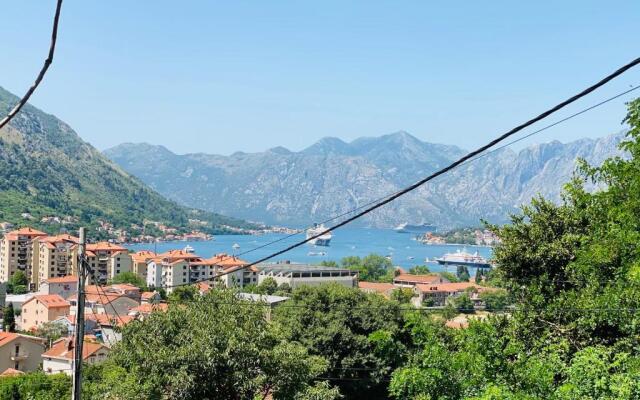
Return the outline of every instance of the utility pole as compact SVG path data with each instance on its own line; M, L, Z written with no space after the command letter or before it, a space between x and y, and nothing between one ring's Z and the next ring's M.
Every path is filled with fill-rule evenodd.
M72 400L81 400L81 379L83 358L82 357L84 337L84 324L85 292L85 280L86 276L85 259L86 233L84 226L79 229L78 264L77 272L78 274L77 299L76 313L75 334L75 339L74 355L72 367L73 377L73 383Z

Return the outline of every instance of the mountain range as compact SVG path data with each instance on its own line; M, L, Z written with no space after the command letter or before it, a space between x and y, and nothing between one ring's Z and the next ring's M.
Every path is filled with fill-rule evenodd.
M44 217L55 217L66 222L66 229L74 229L81 225L97 227L100 221L108 222L117 228L130 229L132 224L142 225L144 221L154 221L188 231L196 219L199 229L210 233L227 231L228 227L239 228L256 226L236 219L183 206L165 198L136 178L130 175L77 135L70 126L53 116L27 104L12 121L0 131L0 220L20 225L29 225L50 231L60 230L61 225L41 222ZM0 115L4 115L18 101L17 97L0 87Z
M186 205L264 223L303 226L338 215L407 186L468 152L456 146L424 142L403 131L384 136L359 138L349 143L333 137L327 137L299 152L277 147L258 153L237 152L229 156L199 153L179 155L160 145L125 143L105 151L105 155L126 170L169 198ZM518 151L506 148L488 154L445 175L392 203L366 216L360 223L368 226L390 227L403 222L431 222L443 228L478 225L481 218L496 223L505 222L510 214L539 194L556 201L560 199L561 187L571 178L578 156L596 164L613 155L620 155L618 144L624 136L616 134L598 139L584 139L564 144L557 141L531 146Z

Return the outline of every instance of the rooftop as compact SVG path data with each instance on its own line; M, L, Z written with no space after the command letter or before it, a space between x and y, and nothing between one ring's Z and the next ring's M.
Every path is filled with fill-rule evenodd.
M47 308L55 308L70 307L70 303L60 296L56 294L51 294L49 295L34 295L32 298L25 302L25 305L35 300L43 305Z
M74 351L74 341L72 336L67 338L62 338L55 342L49 350L42 354L43 357L61 358L71 360L73 359ZM82 357L84 361L97 352L102 349L108 350L108 348L102 344L86 338L84 340L82 351Z
M355 275L357 272L348 269L324 266L292 263L266 263L258 265L258 270L262 273L298 272L350 272Z

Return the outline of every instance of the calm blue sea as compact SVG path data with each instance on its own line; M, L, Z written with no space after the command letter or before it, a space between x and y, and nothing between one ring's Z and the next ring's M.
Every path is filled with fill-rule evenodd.
M316 264L324 260L339 261L344 257L352 255L363 257L372 253L376 253L384 256L390 255L394 265L409 268L416 265L424 265L427 257L431 260L449 252L454 252L465 247L452 245L424 245L413 239L415 235L398 233L392 230L365 228L345 228L334 231L330 247L318 247L310 245L304 245L275 258L271 261L286 260L305 263ZM126 245L133 250L150 250L158 252L162 252L173 249L181 249L188 245L194 248L197 255L207 258L219 253L236 254L246 261L254 261L296 242L305 237L302 233L269 246L253 251L249 251L261 245L286 236L282 234L268 234L257 236L224 235L216 236L214 241L187 242L183 241ZM476 251L481 255L487 258L491 256L491 249L487 247L466 246L467 251L472 253ZM432 271L446 271L455 272L455 267L445 267L433 262L426 263ZM238 244L241 248L233 249L233 244ZM327 253L324 255L313 255L309 253ZM470 271L473 276L475 271Z

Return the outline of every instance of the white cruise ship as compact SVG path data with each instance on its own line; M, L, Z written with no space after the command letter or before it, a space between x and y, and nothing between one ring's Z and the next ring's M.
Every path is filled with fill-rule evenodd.
M308 243L313 245L320 246L329 246L332 238L331 231L325 233L320 236L309 241ZM314 224L314 226L306 231L306 238L309 239L327 230L326 229L323 224Z
M465 248L462 252L459 248L455 253L450 253L444 254L442 257L434 259L440 264L445 265L464 265L472 267L484 268L491 267L491 265L488 260L481 256L476 252L473 254L467 253Z

